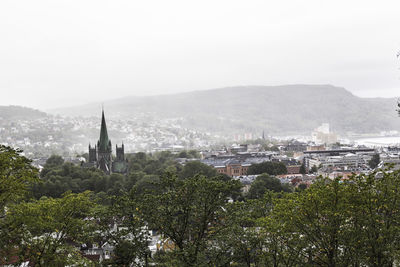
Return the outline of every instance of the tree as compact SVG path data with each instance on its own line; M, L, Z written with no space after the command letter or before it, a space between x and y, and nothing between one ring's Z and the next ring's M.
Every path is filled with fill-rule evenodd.
M51 155L46 161L44 167L41 172L41 176L45 176L48 172L55 168L59 168L64 164L64 160L61 156L57 155Z
M218 212L224 208L229 198L236 188L240 186L239 182L231 180L223 183L218 177L208 178L202 175L197 175L193 177L189 177L183 180L179 179L173 173L169 173L161 178L159 187L164 189L161 194L146 194L142 198L140 210L151 228L158 229L164 238L172 241L175 249L165 254L169 261L175 261L179 262L179 266L198 266L205 259L201 257L207 246L207 241L211 240L218 230L221 225L221 214Z
M270 175L276 175L285 174L287 173L287 169L285 165L283 163L279 162L275 162L267 161L268 162L264 162L257 164L252 164L249 168L247 172L248 175L254 175L259 174L266 173Z
M305 172L307 172L305 167L303 163L300 167L300 171L299 169L300 174L304 174L303 175L307 173Z
M272 177L267 174L262 174L257 177L255 181L251 184L251 186L247 195L247 198L253 199L262 198L266 192L270 191L277 192L289 192L291 191L288 185L282 185L279 179Z
M62 266L86 262L77 248L70 244L74 242L78 244L86 242L94 230L94 225L90 218L94 204L90 199L90 193L86 192L79 194L65 193L62 198L55 199L44 197L42 199L31 202L26 202L11 206L7 218L7 226L9 230L9 234L14 237L14 248L20 264L28 259L35 266Z
M14 250L12 241L16 240L14 234L7 225L7 220L9 216L8 211L11 205L15 204L23 200L29 192L28 190L36 183L39 181L37 169L31 165L31 161L23 156L21 156L22 150L16 149L6 146L0 145L0 249L1 247L0 256L0 262L8 262L3 260L8 257L10 253Z
M184 150L180 152L177 156L179 158L188 158L188 154L186 150Z
M213 238L212 245L206 250L206 255L210 262L214 266L228 266L232 265L237 266L268 266L264 260L265 239L260 233L260 229L258 226L258 220L268 215L271 209L271 202L274 194L270 192L267 196L260 199L250 200L242 202L234 202L227 205L225 209L220 212L223 213L223 219L222 221L223 227Z
M307 184L303 183L300 183L297 188L299 189L297 190L303 190L307 189Z
M374 169L379 165L380 161L380 155L377 153L373 155L371 159L371 160L368 161L369 167L370 165L370 168Z
M321 178L305 190L273 198L273 204L272 211L266 216L259 220L260 234L264 236L264 255L265 265L274 266L392 266L399 260L400 242L400 228L398 223L400 219L400 170L394 171L388 168L365 175L355 175L346 180Z
M279 152L280 150L278 146L274 145L270 146L271 145L266 145L265 144L264 149L268 151L272 151Z
M196 150L189 150L188 152L188 156L192 157L190 158L195 158L199 159L200 157L200 153Z
M311 173L317 173L318 171L318 167L314 165L313 165L310 170Z
M200 153L196 150L190 150L188 151L184 150L180 152L177 156L179 158L196 158L196 159L200 158Z
M61 156L57 155L53 155L49 157L46 161L45 167L48 166L59 166L63 165L64 161L64 160Z
M31 161L25 157L20 155L23 151L6 146L0 145L0 213L2 217L7 204L15 202L22 199L28 192L32 185L39 181L37 169L31 165Z
M159 178L157 175L145 175L144 177L137 182L134 188L137 193L140 194L146 193L147 191L158 192L160 188L158 187L160 179Z
M282 252L281 256L290 257L297 254L297 264L301 265L330 266L349 266L356 260L357 255L348 244L354 244L358 241L349 223L349 216L351 216L351 211L348 207L349 192L347 186L342 184L339 179L332 180L326 179L321 179L315 183L308 189L298 193L288 194L282 199L278 198L271 217L272 221L272 225L279 225L277 232L281 234L281 239L283 248L278 249Z
M256 221L259 231L259 235L263 240L263 244L264 252L261 256L265 266L287 267L304 266L309 266L302 260L302 252L304 247L304 242L301 235L294 233L289 225L284 224L271 214ZM275 196L272 200L272 206L276 204L277 197Z
M100 232L102 239L106 239L111 244L115 246L113 258L105 263L106 265L119 266L143 266L147 264L149 256L148 246L149 236L145 223L140 215L140 211L138 207L137 201L140 201L140 197L134 189L132 191L121 196L112 197L111 205L106 207L102 207L96 215L98 219L101 231Z
M217 173L215 169L199 161L193 161L186 163L179 175L180 178L183 179L195 176L196 175L203 175L207 177L213 177L217 175Z
M400 236L400 229L399 225L400 217L400 170L394 171L387 169L381 171L379 179L376 172L366 175L354 176L350 184L351 192L350 199L352 216L350 218L353 228L354 233L357 237L352 244L360 257L360 262L365 266L393 266L394 262L399 260L400 241L398 237Z

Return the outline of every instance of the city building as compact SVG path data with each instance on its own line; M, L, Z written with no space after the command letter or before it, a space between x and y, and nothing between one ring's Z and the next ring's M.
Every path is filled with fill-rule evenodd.
M327 123L323 123L323 124L315 129L314 130L311 135L312 137L312 141L317 144L332 144L337 142L337 138L338 139L336 134L331 132L330 129L330 125Z
M303 162L306 168L309 170L313 167L321 167L325 169L334 170L352 170L367 169L369 160L373 157L371 156L376 153L375 149L369 148L344 148L340 149L320 150L312 150L304 151L304 155Z

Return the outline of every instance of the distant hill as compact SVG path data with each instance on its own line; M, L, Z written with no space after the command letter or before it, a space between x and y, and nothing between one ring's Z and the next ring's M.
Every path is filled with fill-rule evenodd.
M244 132L260 132L264 130L269 134L308 133L322 123L329 122L336 132L376 133L385 130L400 130L400 119L396 113L396 99L374 98L362 98L355 96L345 89L329 85L286 85L282 86L247 86L233 87L168 95L137 97L128 97L104 102L108 116L131 117L139 113L148 113L161 118L181 117L184 126L221 133ZM99 115L99 103L69 108L64 108L50 111L57 114L75 116L82 116Z
M19 119L27 120L31 120L45 117L48 115L46 113L38 110L26 107L16 106L0 106L0 119L11 121L12 120L21 120Z

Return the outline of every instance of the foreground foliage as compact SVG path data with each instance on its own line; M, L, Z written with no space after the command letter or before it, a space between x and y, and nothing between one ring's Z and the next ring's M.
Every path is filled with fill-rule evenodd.
M9 203L12 203L22 199L28 192L29 187L38 181L38 170L32 166L30 160L20 155L21 150L15 150L11 147L0 145L0 213L3 214L5 206Z
M90 193L87 192L79 194L66 193L62 198L55 199L44 197L42 199L29 202L24 202L10 206L4 226L8 228L6 235L11 242L8 245L9 251L13 251L18 257L18 263L22 263L28 260L36 266L63 266L75 263L84 263L85 261L76 245L86 243L90 238L95 226L90 219L91 214L94 204L90 199Z
M136 191L132 190L133 191L118 197L113 197L110 205L106 206L99 206L95 216L98 219L99 235L102 240L107 240L110 244L115 246L114 253L114 257L106 262L105 265L118 266L143 266L149 261L150 253L148 248L149 234L146 224L142 217L140 215L137 198Z
M142 215L147 222L149 222L149 226L159 231L165 239L173 242L173 248L171 252L175 262L182 266L197 266L206 259L202 258L204 253L216 234L221 230L224 214L223 210L227 203L228 198L234 194L236 188L240 186L237 181L223 181L220 177L209 178L199 175L182 180L178 179L175 175L168 173L160 180L160 186L163 190L159 193L149 193L144 196L141 203L141 207Z
M49 196L28 200L29 190L37 179L37 171L18 151L1 146L0 162L2 213L0 219L1 264L29 261L38 266L91 265L80 253L79 245L96 240L114 245L113 257L102 263L112 266L147 266L151 264L158 266L343 266L392 266L399 261L400 241L400 172L390 169L378 170L367 175L356 175L347 180L319 178L307 189L294 192L281 188L271 176L263 175L257 182L263 190L254 190L250 199L237 197L240 183L225 176L214 176L212 171L197 163L189 164L179 170L170 164L152 180L145 183L133 183L130 190L125 189L107 199L106 206L103 198L88 192L66 193L56 198ZM71 167L54 157L49 163L47 175L55 175L59 171L67 171ZM154 255L150 254L149 245L151 240L150 231L157 233L158 249ZM72 174L78 170L71 166ZM97 205L94 199L100 199Z

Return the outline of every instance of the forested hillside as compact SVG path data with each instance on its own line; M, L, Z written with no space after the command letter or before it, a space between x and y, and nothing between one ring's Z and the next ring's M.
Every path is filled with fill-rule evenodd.
M334 131L341 133L349 132L368 133L373 133L385 130L400 130L400 121L396 116L396 99L372 98L362 98L355 96L345 89L328 85L286 85L284 86L249 86L233 87L169 95L138 97L129 97L104 102L105 106L110 116L125 117L130 117L140 113L147 113L166 118L181 117L184 126L214 132L225 133L233 131L254 132L260 132L264 130L271 134L294 133L307 133L322 123L326 122L330 123ZM54 110L51 112L67 115L98 115L100 103L93 104L77 107Z

